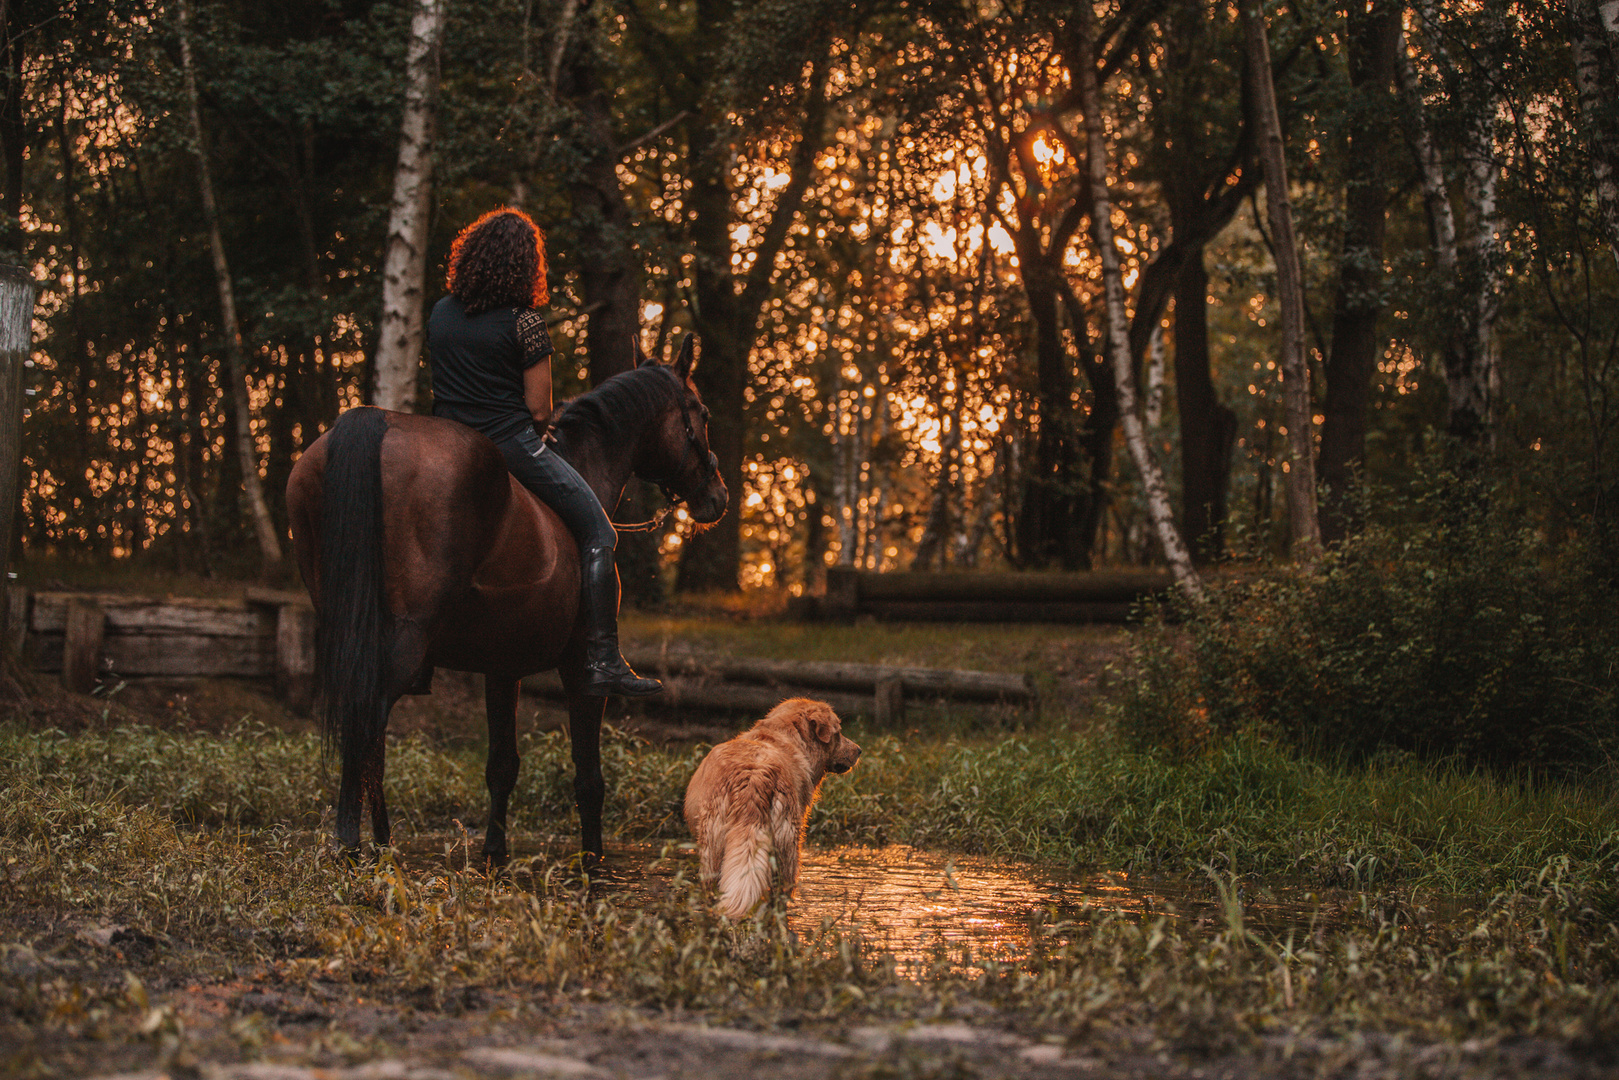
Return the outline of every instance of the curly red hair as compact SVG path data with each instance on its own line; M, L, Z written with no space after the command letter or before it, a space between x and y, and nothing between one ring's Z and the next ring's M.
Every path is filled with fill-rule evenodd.
M448 258L447 290L461 301L469 315L507 306L541 308L549 299L544 234L526 213L513 207L499 207L480 216L457 235Z

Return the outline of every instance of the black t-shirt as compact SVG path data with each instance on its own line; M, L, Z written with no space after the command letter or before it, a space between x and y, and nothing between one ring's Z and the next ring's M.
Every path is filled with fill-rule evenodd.
M529 308L501 307L468 317L460 300L451 295L441 299L432 310L427 328L428 350L433 380L434 414L467 424L499 442L534 422L524 397L524 372L555 352L540 312Z

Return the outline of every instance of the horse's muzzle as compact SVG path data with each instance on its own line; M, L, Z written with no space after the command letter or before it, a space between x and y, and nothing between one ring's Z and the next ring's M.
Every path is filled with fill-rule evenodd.
M720 519L727 509L729 498L728 489L717 474L697 497L688 500L689 511L694 521L701 524L710 524Z

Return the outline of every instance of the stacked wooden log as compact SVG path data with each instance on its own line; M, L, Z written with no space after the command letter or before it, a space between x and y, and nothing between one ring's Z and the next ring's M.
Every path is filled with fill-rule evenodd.
M894 621L1121 623L1128 619L1134 605L1151 596L1167 592L1173 584L1168 570L1113 570L1072 573L1038 572L877 572L834 566L828 569L826 595L821 599L816 613L825 618L850 619L863 615Z
M13 647L30 668L60 674L65 687L87 693L99 683L128 678L240 677L273 679L281 696L296 708L308 708L313 688L315 619L304 594L250 588L241 599L203 599L11 589L8 604ZM744 712L760 716L786 697L805 696L826 700L845 717L868 716L889 723L903 718L907 702L941 700L1003 703L1022 708L1038 707L1034 682L1028 675L859 663L786 660L631 651L631 664L664 680L666 692L649 702L650 707L695 712ZM525 680L525 687L535 693L561 696L555 673Z
M934 700L1001 702L1024 708L1037 708L1039 695L1029 675L860 663L783 660L633 651L626 656L637 671L663 679L666 691L646 703L653 708L702 711L740 711L761 715L786 697L805 696L827 701L843 717L865 716L891 723L903 718L907 701ZM525 680L525 689L547 696L561 696L561 686L553 677Z
M314 668L314 613L306 595L250 588L240 599L203 599L110 594L12 590L9 603L11 625L21 630L15 644L25 664L39 671L60 672L64 686L77 692L88 692L101 679L161 677L238 677L275 679L279 693L297 708L308 706Z

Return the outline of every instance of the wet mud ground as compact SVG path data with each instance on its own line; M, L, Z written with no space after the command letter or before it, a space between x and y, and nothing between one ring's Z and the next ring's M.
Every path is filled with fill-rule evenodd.
M882 848L846 846L804 849L800 883L788 911L788 926L801 935L824 930L857 932L880 952L893 956L901 971L976 970L983 961L1019 964L1046 943L1063 941L1050 933L1052 925L1102 912L1166 916L1189 933L1223 918L1208 881L1174 875L1076 874L1056 868L890 845ZM695 879L698 869L694 848L689 844L608 844L606 862L592 874L591 895L630 910L649 907L670 893L676 874ZM1355 900L1349 892L1266 892L1240 896L1247 925L1255 929L1280 934L1332 926ZM476 865L479 838L445 833L417 837L400 845L400 859L416 873ZM565 861L569 844L527 845L514 841L513 856Z
M1469 1043L1424 1043L1378 1033L1329 1039L1281 1036L1244 1038L1220 1053L1163 1039L1150 1024L1043 1028L968 998L906 1022L794 1022L768 1031L710 1022L708 1018L580 1000L542 1001L512 991L465 987L441 1001L368 1000L363 984L285 978L279 967L225 968L130 930L35 911L32 948L7 950L0 975L13 979L59 972L142 980L151 1002L143 1041L47 1038L0 1041L0 1075L239 1080L470 1080L474 1077L735 1080L757 1077L899 1080L1069 1077L1139 1078L1616 1076L1619 1063L1542 1039ZM1035 927L1095 908L1168 914L1190 927L1220 917L1206 890L1190 879L1087 875L893 847L807 850L800 892L789 910L789 925L801 932L827 925L857 930L918 972L941 963L959 970L985 960L1017 961L1038 945ZM627 910L654 902L696 867L694 853L676 846L617 845L590 881L591 894ZM1342 898L1275 897L1247 904L1249 917L1276 930L1330 919ZM415 837L400 847L400 860L415 874L466 865L468 838L448 833ZM565 842L514 852L545 857Z
M904 1020L821 1021L789 1018L766 1030L715 1017L483 987L463 987L442 998L373 998L362 983L296 976L279 963L243 965L165 942L133 928L100 923L70 908L24 907L0 893L0 991L56 980L101 986L143 1002L136 1034L93 1019L34 1031L0 1018L0 1077L208 1078L212 1080L428 1080L571 1077L637 1080L742 1080L754 1077L905 1080L1073 1077L1144 1078L1619 1077L1614 1053L1541 1038L1446 1043L1372 1032L1330 1038L1249 1034L1190 1045L1164 1033L1149 1014L1134 1022L1044 1026L966 996ZM1033 948L1037 931L1091 908L1169 915L1191 927L1221 918L1208 882L1107 874L1085 875L899 847L810 850L788 923L802 934L825 925L856 930L903 965L967 968L987 960L1015 961ZM148 711L187 728L220 731L249 711L279 729L302 730L307 721L268 709L262 697L225 687L129 687L120 706L137 722ZM592 892L626 910L657 899L680 873L696 873L690 850L619 845L595 875ZM390 730L476 740L477 686L446 678L430 698L406 699ZM1352 897L1264 894L1241 897L1250 924L1279 931L1333 920ZM464 837L434 834L405 840L401 858L415 870L467 860ZM627 715L621 722L654 741L723 738L736 724L700 730ZM83 704L80 716L56 710L36 720L69 730L107 722L103 704ZM1100 677L1106 656L1059 683L1058 690L1082 698ZM524 849L516 855L560 855L567 841ZM542 704L533 719L543 727L561 720Z

